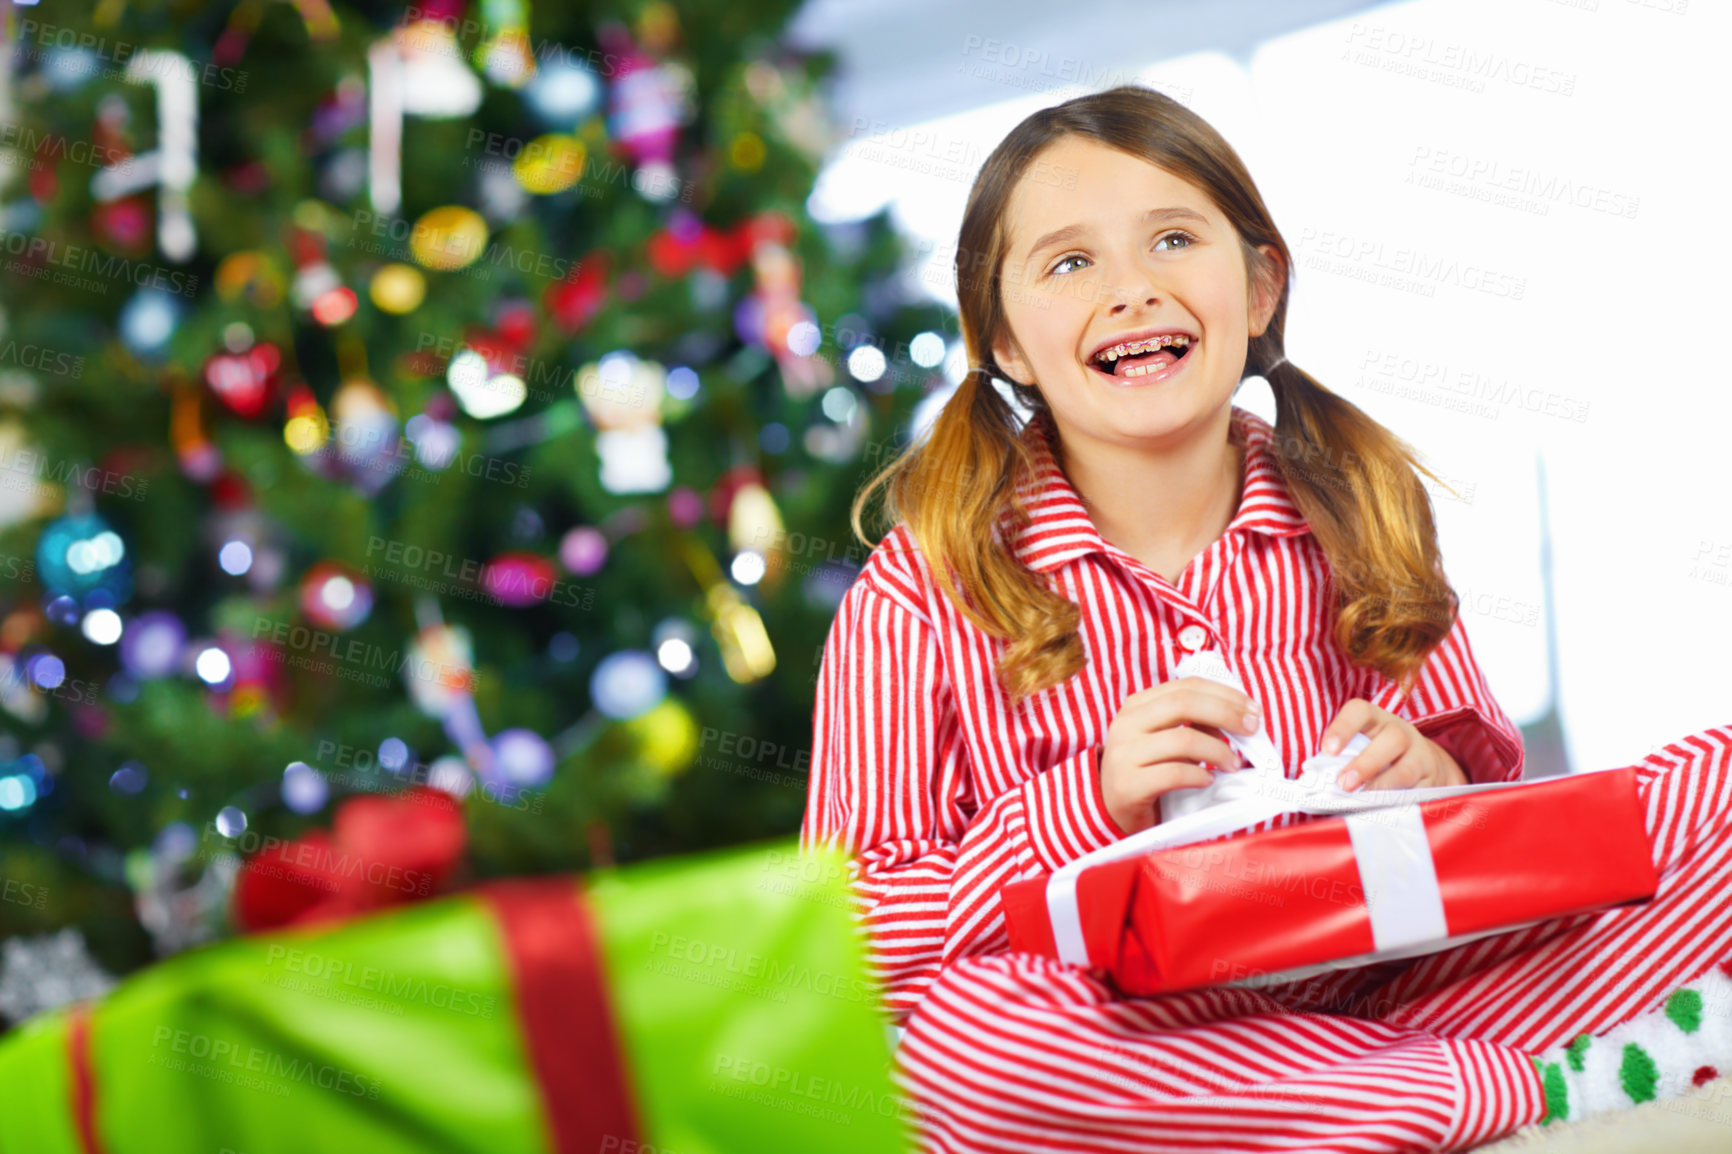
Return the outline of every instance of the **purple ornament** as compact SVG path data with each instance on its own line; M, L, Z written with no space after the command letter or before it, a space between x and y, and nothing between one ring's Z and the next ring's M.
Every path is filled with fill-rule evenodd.
M608 551L607 537L599 530L590 526L579 526L568 531L561 540L559 555L561 563L574 575L587 577L599 571L605 562Z
M683 243L690 244L699 240L703 231L703 223L699 217L687 208L681 207L673 210L670 214L667 227L670 234Z
M120 643L121 661L127 672L137 679L146 680L168 676L176 671L187 636L186 629L177 616L168 610L153 610L140 615L127 624Z
M493 738L493 747L496 772L509 784L519 787L538 787L546 784L553 774L555 757L550 745L538 734L528 728L514 728L502 731Z
M744 297L734 310L733 319L736 333L743 342L755 346L762 347L764 343L764 334L766 319L766 311L764 302L760 296L754 293Z
M704 517L704 503L702 497L689 487L681 486L676 488L669 494L668 501L669 514L675 524L682 528L689 529L697 525Z

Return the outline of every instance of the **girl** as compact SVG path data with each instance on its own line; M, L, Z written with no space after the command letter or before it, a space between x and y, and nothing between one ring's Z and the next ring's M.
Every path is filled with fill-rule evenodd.
M1090 972L1009 950L998 893L1159 820L1159 797L1239 767L1224 732L1266 729L1289 769L1363 731L1371 742L1347 768L1368 790L1520 779L1522 736L1487 690L1441 567L1429 502L1404 443L1282 355L1292 257L1237 154L1196 114L1152 90L1121 86L1031 114L986 159L966 205L957 260L961 326L973 367L925 440L892 463L859 494L852 523L881 486L894 524L840 604L821 664L804 843L844 847L891 1014L906 1027L897 1061L931 1151L1408 1150L1465 1148L1525 1125L1670 1095L1715 1077L1732 1052L1732 906L1721 896L1732 872L1732 726L1695 733L1647 757L1638 768L1662 886L1650 902L1541 923L1442 952L1258 989L1227 987L1126 999ZM1169 673L1184 652L1218 647L1246 691ZM1230 402L1248 368L1268 379L1277 402L1274 427ZM1024 425L991 380L997 377L1032 415ZM1688 982L1696 1015L1673 1013Z

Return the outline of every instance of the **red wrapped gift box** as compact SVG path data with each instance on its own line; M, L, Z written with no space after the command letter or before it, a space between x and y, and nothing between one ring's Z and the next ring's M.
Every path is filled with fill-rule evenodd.
M1537 782L1509 783L1455 796L1303 821L1296 825L1145 853L1084 868L1074 878L1075 915L1090 968L1105 971L1126 994L1153 994L1228 983L1261 984L1298 978L1317 971L1430 952L1524 924L1652 897L1658 882L1632 767ZM1009 884L1002 892L1012 949L1081 961L1055 945L1054 912L1070 897L1047 876Z

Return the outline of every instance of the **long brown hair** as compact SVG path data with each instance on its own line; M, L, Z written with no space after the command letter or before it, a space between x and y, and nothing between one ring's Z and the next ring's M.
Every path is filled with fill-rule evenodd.
M998 377L1035 419L1051 420L1038 387L1017 383L993 362L992 345L1006 325L1001 285L1007 203L1026 168L1045 147L1072 133L1146 160L1203 190L1235 227L1251 277L1281 280L1278 302L1266 331L1248 341L1247 369L1269 380L1276 404L1274 456L1284 483L1332 569L1336 608L1334 639L1351 659L1409 687L1428 654L1449 633L1458 601L1443 576L1430 500L1414 469L1433 477L1404 441L1284 358L1284 326L1292 276L1292 256L1241 159L1213 127L1185 106L1153 89L1126 85L1075 98L1027 116L987 157L971 189L960 230L956 261L960 324L970 368L925 438L910 445L867 481L852 504L852 530L870 546L861 518L877 490L884 489L883 513L891 524L903 519L944 594L983 631L1008 643L996 670L1013 703L1068 679L1085 663L1077 605L1020 563L994 531L1005 517L1014 531L1029 523L1017 488L1033 477L1034 460L1011 405L992 381ZM1257 247L1266 243L1281 253L1279 270Z

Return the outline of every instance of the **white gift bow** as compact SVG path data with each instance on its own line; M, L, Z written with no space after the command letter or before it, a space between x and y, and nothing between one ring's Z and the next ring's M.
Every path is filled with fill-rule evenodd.
M1163 824L1211 806L1228 803L1255 795L1264 784L1289 782L1265 719L1256 731L1246 736L1230 729L1223 731L1228 742L1249 763L1245 769L1215 773L1209 785L1166 792L1159 799ZM1245 694L1246 690L1216 649L1188 653L1173 669L1172 678L1203 677ZM1302 769L1300 781L1310 788L1326 792L1333 791L1339 771L1369 740L1358 734L1338 756L1311 758ZM1308 780L1303 774L1315 765L1316 771Z
M1375 944L1380 951L1444 937L1441 901L1418 806L1426 801L1497 789L1518 788L1537 783L1522 781L1413 789L1342 791L1336 781L1340 772L1370 741L1357 733L1340 753L1307 758L1297 781L1284 777L1266 724L1248 738L1227 730L1226 738L1252 762L1249 769L1217 772L1210 785L1161 795L1163 821L1067 863L1049 877L1045 897L1059 960L1082 967L1092 964L1082 930L1076 895L1077 876L1094 866L1233 833L1285 813L1350 814L1347 825L1363 875L1375 874L1377 885L1364 885ZM1174 676L1204 676L1244 692L1216 650L1190 654L1175 666Z

